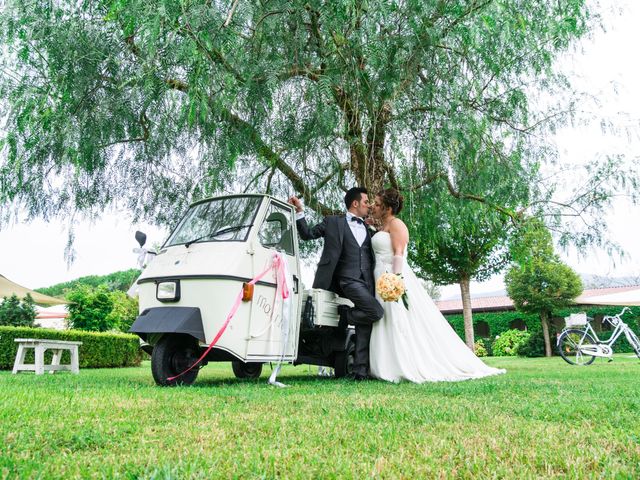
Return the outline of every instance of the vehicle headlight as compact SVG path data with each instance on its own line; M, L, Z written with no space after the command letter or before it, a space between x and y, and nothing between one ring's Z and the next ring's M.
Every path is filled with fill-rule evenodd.
M177 280L171 281L158 282L156 288L156 297L158 301L165 302L171 302L180 300L180 282Z

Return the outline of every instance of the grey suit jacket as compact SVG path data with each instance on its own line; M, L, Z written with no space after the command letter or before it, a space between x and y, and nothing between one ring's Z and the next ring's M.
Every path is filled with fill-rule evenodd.
M298 219L296 223L299 235L302 240L311 240L324 237L324 246L314 279L313 288L319 288L333 291L340 294L338 279L334 278L334 273L342 252L345 233L350 234L352 233L347 231L348 227L345 215L338 216L328 216L324 218L322 222L310 228L307 223L305 218ZM375 265L375 257L371 249L371 261L372 269Z

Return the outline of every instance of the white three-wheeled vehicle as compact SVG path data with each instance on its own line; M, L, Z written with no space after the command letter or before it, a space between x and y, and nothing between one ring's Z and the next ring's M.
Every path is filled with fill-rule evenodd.
M144 349L151 353L152 375L158 385L192 384L200 367L210 361L230 361L237 378L255 378L260 376L263 364L269 362L303 363L333 367L336 377L350 375L353 361L354 333L352 329L338 329L337 305L349 302L325 290L301 290L299 252L294 210L292 206L268 195L248 194L212 198L194 203L137 280L140 306L140 313L130 330L141 337ZM143 248L147 236L138 232L135 237ZM184 373L206 352L198 366ZM285 302L282 292L287 290L290 294Z

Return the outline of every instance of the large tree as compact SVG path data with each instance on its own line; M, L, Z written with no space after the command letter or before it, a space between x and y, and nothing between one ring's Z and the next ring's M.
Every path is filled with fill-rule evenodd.
M509 153L495 157L496 140L491 139L488 130L475 125L457 138L449 147L450 171L459 187L470 195L475 194L475 199L461 198L451 194L448 178L436 179L429 189L409 195L409 208L405 217L413 239L411 257L414 263L429 278L438 284L460 284L465 330L465 340L470 349L474 349L474 337L470 289L471 280L482 281L501 271L510 259L508 245L509 239L518 229L522 209L529 205L530 181L530 165L522 160L521 144L512 145Z
M509 155L510 146L524 140L538 123L559 113L547 111L539 118L530 113L528 96L537 86L558 84L550 68L556 55L588 31L590 14L583 0L546 1L494 0L413 0L401 2L369 2L362 0L278 0L218 2L207 0L133 0L59 1L7 0L0 18L0 42L4 56L0 84L5 121L0 162L0 213L8 214L24 207L30 217L93 213L113 204L126 207L138 216L161 224L172 223L175 210L198 198L241 186L281 194L297 191L314 210L325 213L339 205L340 190L355 183L376 190L385 184L396 185L403 166L410 166L414 174L405 191L419 191L440 179L449 193L461 198L486 197L486 192L466 193L451 171L450 143L472 124L487 125L486 141L494 150L496 162Z

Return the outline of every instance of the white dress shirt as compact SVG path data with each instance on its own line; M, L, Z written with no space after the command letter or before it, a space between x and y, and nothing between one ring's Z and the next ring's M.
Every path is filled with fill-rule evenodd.
M355 216L351 213L347 211L346 216L347 222L356 240L361 247L366 238L367 234L365 225L361 222L350 220ZM359 216L355 218L360 218Z

